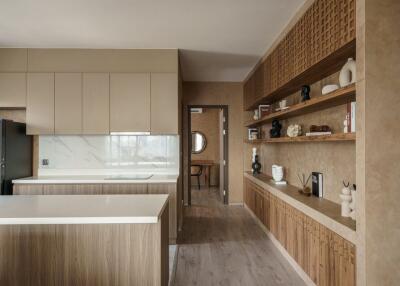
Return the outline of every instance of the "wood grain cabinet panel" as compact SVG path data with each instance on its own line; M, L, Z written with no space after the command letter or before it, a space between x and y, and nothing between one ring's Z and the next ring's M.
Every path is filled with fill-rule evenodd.
M147 194L148 192L148 188L147 184L104 184L102 188L102 193L107 195L120 194Z
M14 184L13 187L13 195L43 195L43 185L37 184Z
M110 84L109 73L83 73L83 98L82 102L83 106L83 134L109 134L110 130Z
M27 86L26 85L26 73L0 73L0 108L22 108L26 107L26 95L27 91L26 90Z
M82 134L82 73L56 73L55 76L55 134Z
M27 73L27 107L26 112L27 134L34 135L54 134L54 73Z
M102 194L102 186L98 184L83 184L79 185L73 184L45 184L47 185L43 185L43 194L46 195L98 195Z
M178 75L175 73L152 73L151 76L151 132L158 134L178 134L178 109L179 105L178 98Z
M110 73L110 132L150 132L150 114L151 110L150 105L150 73Z
M154 184L150 183L152 184L148 184L148 193L151 194L168 194L169 196L169 232L170 242L172 243L176 243L178 226L177 223L178 219L177 204L177 185L173 183L167 184Z

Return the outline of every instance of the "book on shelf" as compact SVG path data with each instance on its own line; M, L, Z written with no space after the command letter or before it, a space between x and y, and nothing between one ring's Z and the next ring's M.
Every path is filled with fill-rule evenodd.
M322 198L323 196L323 174L319 172L312 172L312 193L314 196Z
M356 103L355 101L353 102L349 102L347 105L347 116L346 114L347 128L348 132L356 132Z
M310 132L306 133L306 136L317 136L326 135L330 135L333 133L330 131L328 132Z

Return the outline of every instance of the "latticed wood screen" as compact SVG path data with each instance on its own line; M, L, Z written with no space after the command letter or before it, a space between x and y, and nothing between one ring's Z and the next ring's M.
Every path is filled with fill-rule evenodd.
M255 82L255 88L252 90L257 94L250 94L250 91L245 95L254 100L272 93L298 76L302 73L354 39L355 39L356 23L355 19L356 11L356 0L316 0L272 52L268 58L264 63L262 70L257 70L257 74L251 77ZM259 77L263 74L263 78Z

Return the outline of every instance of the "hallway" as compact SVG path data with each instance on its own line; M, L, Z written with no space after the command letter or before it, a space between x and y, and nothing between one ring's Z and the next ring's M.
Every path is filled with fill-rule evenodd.
M303 281L284 258L246 210L240 206L226 206L221 203L218 194L218 190L214 188L204 188L192 190L192 206L185 209L184 227L179 244L178 258L174 285L178 286L201 285L224 285L228 286L241 285L297 285L305 285Z

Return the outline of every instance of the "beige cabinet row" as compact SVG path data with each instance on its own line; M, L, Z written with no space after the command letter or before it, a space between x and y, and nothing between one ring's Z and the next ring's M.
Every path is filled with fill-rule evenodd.
M249 180L245 178L244 201L247 206L261 222L279 242L316 285L321 286L329 285L334 286L352 286L356 285L356 246L303 213Z
M160 184L156 183L152 184L16 184L13 188L13 195L105 195L128 194L169 194L169 235L171 243L176 243L178 224L178 217L177 184L173 183L166 183Z
M26 107L27 112L26 117L28 134L108 134L112 132L149 132L163 134L178 134L178 79L176 73L24 73L0 73L0 108L18 107L16 108Z

